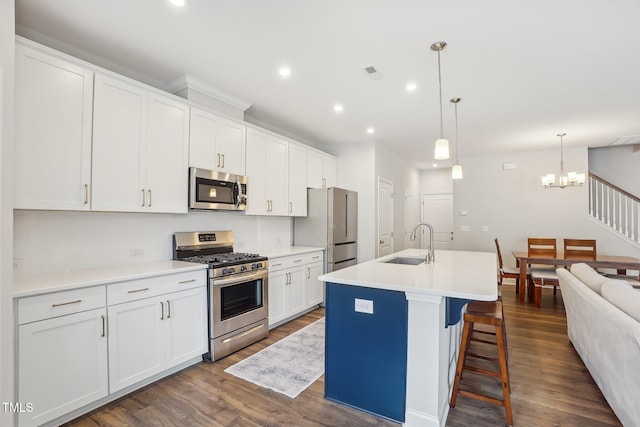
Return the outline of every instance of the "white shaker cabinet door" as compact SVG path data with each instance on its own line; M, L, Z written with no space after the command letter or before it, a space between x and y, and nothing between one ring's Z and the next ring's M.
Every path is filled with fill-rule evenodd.
M189 166L210 170L218 170L221 164L221 158L218 151L217 145L220 123L220 119L218 116L197 108L191 107L190 118L189 157Z
M220 122L218 144L218 151L221 157L220 162L221 166L219 170L223 172L244 176L246 174L245 161L246 135L246 125L222 118Z
M247 149L246 170L248 178L247 191L247 208L246 213L249 215L268 215L270 208L270 202L267 196L267 166L266 161L268 141L268 135L252 128L247 129Z
M289 279L285 289L285 311L287 316L294 315L301 312L306 309L306 299L304 275L305 271L302 267L297 268L289 271Z
M93 157L92 209L100 211L126 211L133 212L145 210L147 193L143 186L142 167L142 147L145 136L145 119L147 115L146 91L140 87L123 81L100 75L95 75L94 102Z
M148 114L146 138L143 146L144 190L146 194L144 199L146 211L152 212L175 213L186 213L188 206L188 146L189 124L189 108L181 102L154 94L150 94L148 104Z
M289 144L289 216L307 216L307 188L306 184L307 162L307 152L306 148L293 144Z
M336 158L328 156L323 157L323 173L325 181L325 187L329 188L337 186L337 162Z
M90 210L93 72L54 56L21 44L16 44L16 136L15 153L16 157L15 172L15 209L86 210Z
M268 294L269 301L268 302L268 310L269 324L270 326L280 321L286 317L285 294L285 289L289 279L288 272L283 270L272 273L269 273Z
M165 319L165 297L154 297L116 305L108 307L109 341L109 374L110 392L112 393L145 379L161 371L163 355L162 340L162 323Z
M108 395L107 353L107 344L105 319L106 309L102 308L20 325L18 329L18 401L25 403L30 402L33 406L33 412L23 412L19 414L19 426L36 426L56 418Z
M172 367L204 354L208 350L207 336L208 330L206 286L165 295L166 303L166 308L165 312L167 320L166 327L166 343L163 347L168 352L166 360L166 368Z
M267 185L267 199L270 200L270 208L269 215L287 216L289 212L288 197L288 142L279 138L270 137L267 145L266 162L267 173L266 177Z
M306 277L305 275L306 291L306 299L307 307L311 307L320 304L324 302L324 282L317 279L323 272L323 262L315 262L306 266L305 269Z

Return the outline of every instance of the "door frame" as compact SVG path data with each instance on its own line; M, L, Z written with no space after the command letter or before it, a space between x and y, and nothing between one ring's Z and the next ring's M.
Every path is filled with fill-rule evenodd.
M380 199L380 194L381 182L389 185L391 189L391 203L390 222L391 228L390 234L391 240L390 245L392 254L394 250L394 208L393 201L394 189L394 185L393 181L384 178L378 175L377 180L377 186L376 197L377 201L376 214L376 257L380 257L379 248L380 250L380 206L381 208Z

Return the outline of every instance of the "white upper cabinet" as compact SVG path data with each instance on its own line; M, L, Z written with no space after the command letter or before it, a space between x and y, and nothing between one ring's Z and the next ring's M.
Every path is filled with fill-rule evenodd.
M91 149L93 82L93 72L78 65L21 44L16 43L16 87L15 202L14 207L19 209L90 210L91 171Z
M252 128L247 129L247 160L246 167L248 179L247 209L246 213L250 215L274 215L285 216L289 215L288 192L288 142L271 134Z
M337 186L337 162L335 157L310 149L307 152L307 187L312 188L325 188Z
M246 173L245 165L246 125L213 114L197 108L191 107L189 154L189 166L241 175Z
M306 148L290 142L289 147L289 215L294 216L307 216L307 190L306 185L307 163Z
M187 212L187 164L189 107L169 96L162 96L135 84L102 75L95 75L94 104L92 209L104 211L154 212L183 213Z

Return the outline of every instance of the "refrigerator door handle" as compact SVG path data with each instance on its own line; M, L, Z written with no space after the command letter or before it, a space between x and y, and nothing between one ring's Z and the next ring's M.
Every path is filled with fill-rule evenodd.
M349 218L348 201L348 193L345 193L345 238L348 237L348 222Z

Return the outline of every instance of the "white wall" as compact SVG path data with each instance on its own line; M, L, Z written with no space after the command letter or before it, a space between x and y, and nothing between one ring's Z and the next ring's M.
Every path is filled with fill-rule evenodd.
M375 189L375 147L373 143L352 143L338 146L338 187L358 192L358 242L357 246L358 256L358 263L375 258L375 234L374 230L376 225L374 212L376 208Z
M588 211L588 186L551 189L543 189L539 177L550 172L559 173L559 158L556 150L546 151L495 154L461 159L464 170L464 179L454 182L454 249L495 251L494 238L499 238L505 264L514 265L514 260L510 253L515 250L526 250L526 237L556 237L560 246L563 238L596 238L599 253L640 257L640 249L609 232L590 218ZM565 149L565 169L587 172L588 167L587 147ZM516 163L515 170L503 170L502 165L506 162ZM471 227L469 232L460 232L462 224ZM459 210L468 211L468 216L459 216ZM488 232L481 231L482 226L488 227Z
M595 148L589 149L589 167L591 172L630 193L636 196L640 197L640 149L634 150L634 146L630 145L623 145L621 146L612 146Z
M20 261L20 270L31 273L68 271L73 269L109 266L172 259L172 236L175 231L202 231L233 230L235 239L234 250L241 252L257 252L266 248L289 246L292 242L292 219L284 217L255 217L236 212L191 212L185 215L171 214L28 211L16 211L15 224L14 258ZM132 257L132 250L144 250L144 258Z
M419 173L409 162L383 147L373 142L342 144L335 149L338 158L338 186L358 192L358 263L376 258L377 238L377 178L381 177L394 183L394 250L399 251L408 246L404 243L405 217L404 194L409 193L419 194ZM416 217L419 213L419 197L413 206Z
M424 170L420 172L419 183L421 194L449 194L453 193L453 181L451 178L451 171L450 167L445 169L440 169Z
M14 20L14 1L0 1L0 402L14 402L13 389L13 379L14 363L13 359L14 343L13 337L12 282L12 231L13 227L12 204L13 139L14 89ZM12 425L12 415L0 408L0 425Z
M411 229L412 225L405 224L405 209L404 196L407 192L419 194L419 171L413 167L412 163L394 153L384 146L376 143L376 153L375 157L376 165L375 173L376 187L378 177L393 182L393 189L394 193L393 200L393 244L394 252L400 251L408 247L406 240L405 233L407 228ZM409 207L415 211L415 217L419 217L419 195L413 205ZM375 237L374 243L377 242L377 226L374 227ZM377 223L377 187L376 190L376 225Z

